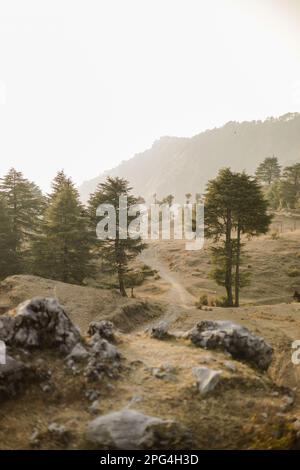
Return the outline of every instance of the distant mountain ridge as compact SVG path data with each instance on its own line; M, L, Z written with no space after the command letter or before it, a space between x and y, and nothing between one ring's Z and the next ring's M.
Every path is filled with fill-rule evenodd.
M191 138L179 137L163 137L153 143L151 148L138 154L114 168L89 181L84 182L80 188L81 199L86 202L90 193L94 191L98 183L104 181L107 176L118 176L128 179L136 195L141 195L148 201L156 192L158 199L172 193L178 201L183 201L185 193L203 192L207 181L215 176L221 167L230 167L236 171L244 170L252 175L258 165L264 158L275 155L283 166L300 161L300 113L289 113L277 118L269 118L264 121L229 122L222 127L205 131Z

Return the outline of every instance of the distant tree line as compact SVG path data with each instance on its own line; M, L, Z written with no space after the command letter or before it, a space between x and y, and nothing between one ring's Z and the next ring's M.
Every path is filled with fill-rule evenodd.
M258 167L256 171L256 178L263 186L264 192L272 210L288 209L300 209L300 163L296 163L285 167L282 170L277 158L274 156L265 159Z
M12 168L0 181L0 280L10 275L27 273L65 282L77 284L82 284L89 277L95 275L97 258L101 256L111 271L117 275L121 294L126 297L125 281L127 276L129 280L130 263L145 246L140 239L121 239L119 232L119 224L117 219L117 231L115 240L98 240L96 236L96 227L98 219L96 213L96 209L101 202L113 204L117 210L120 195L126 195L130 204L137 202L126 180L118 178L108 178L105 183L99 185L90 199L86 208L80 201L79 194L72 181L63 171L59 172L53 180L51 193L45 196L37 186L25 178L22 173ZM128 216L128 226L131 221Z

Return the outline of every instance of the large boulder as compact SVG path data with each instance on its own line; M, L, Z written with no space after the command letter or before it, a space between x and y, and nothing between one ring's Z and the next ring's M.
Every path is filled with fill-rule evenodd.
M88 441L98 448L103 449L133 450L162 449L187 449L191 448L191 435L183 426L172 420L165 420L155 417L149 416L133 410L125 409L118 412L114 412L97 418L89 423L86 436Z
M273 349L264 339L251 333L247 328L229 321L210 321L202 321L196 325L196 327L189 331L187 335L196 346L209 349L220 349L228 351L234 358L248 361L254 364L262 370L267 370L272 360Z
M34 298L34 299L26 301L18 306L16 310L0 317L0 340L2 340L9 346L16 347L20 347L24 349L39 348L57 348L64 353L69 353L80 340L81 338L79 330L72 323L63 308L55 298Z

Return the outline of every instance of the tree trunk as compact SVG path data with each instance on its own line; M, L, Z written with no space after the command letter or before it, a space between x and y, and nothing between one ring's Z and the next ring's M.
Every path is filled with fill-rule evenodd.
M240 242L241 232L240 227L238 224L237 233L237 244L236 251L237 249L236 256L236 262L235 281L235 307L239 307L239 301L240 281Z
M123 297L127 297L127 293L126 292L124 283L123 274L121 270L119 270L118 273L119 288L120 292Z
M225 282L225 286L227 294L227 303L229 307L233 306L232 282L232 245L231 234L232 226L231 215L231 211L229 208L227 211L226 238L226 265Z

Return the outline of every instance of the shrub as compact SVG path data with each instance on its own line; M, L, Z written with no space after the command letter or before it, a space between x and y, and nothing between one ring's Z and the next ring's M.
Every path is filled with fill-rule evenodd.
M217 298L215 302L216 306L219 307L228 307L228 299L224 296Z
M279 232L278 230L274 230L270 235L272 240L278 240L280 237Z

